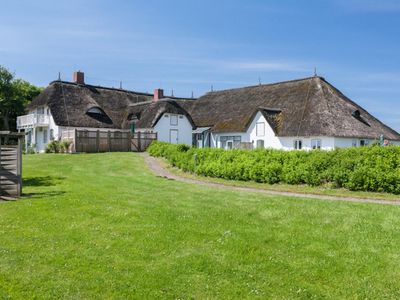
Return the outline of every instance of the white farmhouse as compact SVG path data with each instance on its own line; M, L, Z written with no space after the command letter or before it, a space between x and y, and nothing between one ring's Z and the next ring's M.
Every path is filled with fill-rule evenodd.
M26 132L26 148L31 147L37 152L43 152L47 144L53 140L72 137L74 129L93 131L121 131L127 120L126 113L130 106L139 103L152 103L159 99L164 97L160 94L152 94L91 85L84 83L84 72L74 72L72 82L58 80L51 82L47 88L29 104L27 115L17 117L17 130ZM171 130L172 140L177 142L191 144L191 137L192 125L188 125L184 130L180 128L185 124L181 117L177 115L179 126L171 125L176 131ZM162 140L171 141L166 135L170 132L165 128L166 120L160 118L160 123L150 130L159 131L159 136ZM169 124L175 124L176 117L172 116ZM181 98L171 97L171 101L181 100ZM161 89L154 92L161 93ZM127 132L131 128L125 128Z
M74 82L54 81L30 104L28 115L18 117L17 124L18 129L27 132L27 146L34 146L40 153L51 140L64 138L73 129L102 130L112 131L121 130L144 133L150 132L157 133L158 140L171 143L192 145L198 147L208 147L229 149L236 148L268 148L290 150L298 149L309 150L316 149L331 150L336 148L365 146L383 139L393 144L400 144L400 134L385 125L343 94L323 78L317 76L296 80L211 92L197 99L190 99L164 96L163 89L157 89L151 94L85 84L83 72L74 72Z
M201 97L190 105L186 107L197 127L208 129L201 134L195 133L194 138L194 145L200 145L204 139L207 146L228 149L240 147L245 148L269 148L289 150L296 149L302 149L306 150L317 149L331 150L336 148L347 147L365 146L381 139L385 139L394 144L400 144L400 134L378 120L361 107L347 97L321 77L315 76L308 78L276 83L212 92Z

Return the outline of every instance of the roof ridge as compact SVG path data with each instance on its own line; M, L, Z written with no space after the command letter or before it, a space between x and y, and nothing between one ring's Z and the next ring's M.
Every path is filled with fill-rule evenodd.
M301 78L297 79L281 81L277 82L262 84L253 85L227 89L213 91L211 92L207 92L206 95L214 93L224 92L232 90L237 90L251 88L261 87L277 85L290 83L309 80L316 78L318 78L324 80L324 78L320 76L311 76L309 77Z
M86 84L80 84L73 82L59 80L55 80L51 82L50 81L49 85L56 84L54 83L59 83L77 86L86 87L90 87L94 88L101 89L116 91L133 94L140 95L149 96L153 96L153 94L152 93L142 92L131 90L117 88L111 87L107 87L98 85ZM178 100L191 100L191 99L183 97L168 96L167 98Z

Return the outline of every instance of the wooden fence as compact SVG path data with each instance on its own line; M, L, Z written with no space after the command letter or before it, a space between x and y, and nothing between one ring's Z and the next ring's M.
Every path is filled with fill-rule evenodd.
M4 197L17 197L21 196L22 192L22 154L23 134L16 134L6 133L2 132L4 133L0 133L0 196Z
M84 152L88 153L99 152L127 152L131 151L140 152L145 151L153 140L157 139L157 133L138 133L132 134L128 131L115 131L93 130L87 130L73 129L71 130L64 130L61 135L61 140L69 140L71 143L70 152Z
M146 150L151 143L152 142L157 139L157 133L151 132L150 133L146 132L138 132L131 135L131 151L138 152L142 152Z

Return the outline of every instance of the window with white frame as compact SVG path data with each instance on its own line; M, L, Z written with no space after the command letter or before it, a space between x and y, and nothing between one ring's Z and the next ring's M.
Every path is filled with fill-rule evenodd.
M360 145L361 147L366 146L370 145L369 144L369 140L361 139L360 141Z
M302 140L298 139L294 140L294 149L300 150L301 148L302 150Z
M264 136L265 134L265 123L263 122L257 122L256 125L256 136Z
M357 141L358 140L354 139L352 141L352 147L357 147Z
M241 141L241 136L221 136L220 138L221 148L227 149L238 148L239 148Z
M176 115L171 115L170 120L170 125L175 126L179 125L178 124L178 116Z
M55 139L54 134L54 129L50 129L50 140L53 141Z
M311 142L311 148L314 149L321 149L321 140L319 139L312 139Z

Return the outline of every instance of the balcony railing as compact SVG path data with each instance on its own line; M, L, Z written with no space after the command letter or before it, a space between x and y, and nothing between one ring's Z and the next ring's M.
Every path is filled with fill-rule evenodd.
M17 117L17 129L23 129L28 128L41 127L48 126L49 124L49 116L44 114L27 114L29 115L25 115Z

